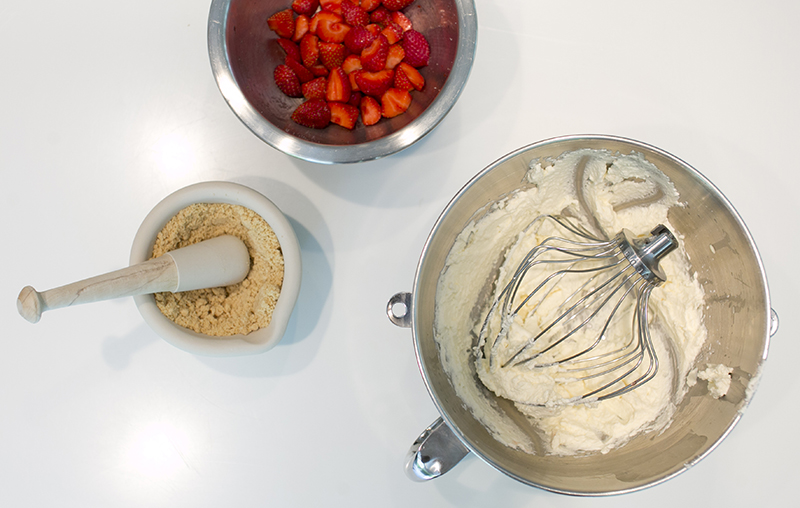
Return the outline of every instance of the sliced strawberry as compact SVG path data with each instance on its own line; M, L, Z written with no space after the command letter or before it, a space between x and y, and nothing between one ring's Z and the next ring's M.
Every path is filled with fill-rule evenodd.
M365 28L375 37L381 33L382 27L381 25L374 23L369 23Z
M355 71L352 73L359 90L366 95L380 97L392 84L394 75L394 71L390 69L384 69L376 72L372 72L364 70Z
M293 70L299 79L301 83L305 83L315 78L314 74L300 62L293 59L287 57L285 63L288 66Z
M309 28L312 33L316 34L321 23L326 24L336 23L340 23L344 20L340 15L327 11L321 10L314 14L310 19L310 23Z
M327 91L327 77L321 76L307 82L302 85L302 95L307 99L325 99Z
M305 15L310 17L315 13L319 6L319 0L294 0L292 3L292 10L299 15Z
M381 96L381 113L384 118L393 118L405 112L411 104L411 97L408 91L390 88Z
M342 23L335 23L328 25L323 25L320 30L320 38L329 42L336 42L341 43L350 29L349 25Z
M267 23L269 28L281 37L291 39L294 34L295 24L292 9L285 9L274 14L268 18Z
M414 85L412 84L404 70L398 67L395 71L392 87L396 89L408 91L414 90Z
M329 75L329 69L322 64L318 63L313 66L309 68L313 75L317 77L323 76L326 77Z
M346 48L352 53L360 54L362 50L372 42L376 37L366 28L362 26L355 26L347 33L343 42Z
M382 116L380 103L375 98L368 96L364 96L361 100L359 108L361 113L362 122L367 126L373 125L380 121Z
M359 116L359 110L357 107L347 103L333 102L328 103L331 113L331 122L351 130L355 127L357 121Z
M330 102L346 102L350 99L351 89L349 79L342 69L339 67L332 70L329 74L326 95L326 99Z
M295 43L299 43L303 37L309 30L310 18L306 15L299 15L295 20L295 30L292 39Z
M391 21L386 24L381 33L385 36L390 44L394 44L398 42L402 39L404 33L401 27L397 24Z
M376 9L381 6L382 0L361 0L360 5L361 8L368 12L370 12Z
M282 64L276 67L274 71L274 79L279 89L285 94L290 97L302 97L302 91L299 79L292 69L288 65Z
M341 6L343 0L319 0L320 5L322 9L340 15L342 11Z
M317 36L309 32L301 40L299 46L303 65L310 68L318 63L319 55L319 40Z
M383 25L391 19L390 11L382 5L370 13L370 22L376 24Z
M389 44L386 38L382 34L377 36L375 40L368 46L361 51L361 59L362 65L365 70L375 72L385 68L387 58L389 49Z
M329 125L331 118L331 110L326 101L321 99L314 99L303 102L298 107L291 116L292 120L299 124L310 128L323 129Z
M347 103L356 107L359 107L363 95L361 92L357 91L352 91L350 97L347 102Z
M412 66L418 68L428 65L430 56L430 48L427 40L422 33L412 29L404 33L402 44L405 54L405 61Z
M356 74L361 71L360 70L356 70L347 75L351 86L351 93L356 92L360 92L360 89L356 80Z
M354 71L362 69L362 65L359 56L355 55L348 55L344 60L342 64L342 68L347 75L348 75Z
M391 11L397 11L406 7L411 4L415 0L383 0L382 3L385 8Z
M393 44L389 49L386 62L385 67L389 69L393 69L404 59L405 53L401 45L399 44Z
M341 3L341 13L346 23L352 27L367 25L370 21L370 17L368 13L358 5L350 2L350 0L346 0Z
M344 61L347 51L344 45L339 43L326 42L322 42L318 45L320 50L319 57L320 61L324 66L330 70L341 66Z
M361 0L360 5L361 8L368 12L370 12L376 9L381 6L382 0Z
M295 60L299 62L302 61L300 50L297 44L292 41L292 40L284 38L280 38L276 40L286 54L286 58Z
M311 19L310 26L310 30L316 34L320 39L326 42L335 42L339 43L343 42L347 33L351 30L350 26L343 22L343 18L335 13L323 10L318 12Z
M413 28L413 25L410 19L403 13L399 11L395 11L391 13L391 20L402 28L403 31L405 32Z
M425 87L425 80L421 73L417 69L405 62L401 62L396 70L395 81L397 78L397 74L404 74L415 90L420 91Z

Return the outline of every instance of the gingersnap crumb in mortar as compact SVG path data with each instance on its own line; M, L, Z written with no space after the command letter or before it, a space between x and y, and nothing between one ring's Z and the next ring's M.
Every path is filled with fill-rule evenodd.
M169 221L158 235L153 249L152 258L170 251L223 235L232 235L243 241L249 252L251 260L251 268L246 278L240 283L224 287L195 290L178 293L154 293L157 306L165 316L180 326L211 336L229 336L248 333L267 326L270 322L283 284L284 268L284 259L277 236L269 225L261 216L244 206L219 203L197 203L184 208Z

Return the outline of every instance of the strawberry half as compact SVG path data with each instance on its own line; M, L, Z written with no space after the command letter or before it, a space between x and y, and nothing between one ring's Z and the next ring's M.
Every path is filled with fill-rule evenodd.
M376 9L381 6L382 0L361 0L360 5L361 8L368 12L370 12Z
M302 97L302 91L299 79L293 70L289 66L282 64L276 67L274 71L274 80L279 89L285 94L290 97Z
M404 33L402 28L397 24L391 21L385 25L385 26L381 32L387 39L390 45L399 42L402 38Z
M382 29L382 25L374 23L369 24L364 27L375 37L377 37L380 33Z
M361 51L361 59L362 65L365 70L375 72L385 68L389 50L389 44L386 38L382 34L377 36L375 40L368 46Z
M382 116L380 103L373 97L367 96L363 96L359 108L361 113L362 121L366 126L374 125L380 120Z
M317 36L309 32L301 39L299 46L302 62L305 67L310 68L317 64L319 59L319 40Z
M391 11L397 11L403 9L415 1L413 0L383 0L382 3L384 7Z
M305 83L315 78L314 74L300 62L287 57L284 63L291 68L295 73L299 79L301 83Z
M405 112L411 104L411 97L408 91L390 88L381 97L381 112L383 117L388 118L393 118Z
M392 84L394 75L394 71L390 69L384 69L376 72L372 72L364 70L355 71L350 75L353 75L359 90L366 95L380 97Z
M417 69L405 62L401 62L395 72L395 83L397 80L397 76L403 74L415 90L420 91L425 87L425 80L421 73Z
M344 0L319 0L320 6L323 10L336 13L337 14L341 14L341 6Z
M291 116L292 120L299 124L309 128L322 129L326 127L330 124L331 116L331 110L326 101L321 99L313 99L304 102L298 106Z
M323 10L318 12L311 18L310 27L310 31L316 34L322 40L326 42L343 42L346 35L351 29L349 25L343 23L343 18L337 14Z
M325 99L327 90L327 77L319 77L302 84L302 95L307 99Z
M305 15L310 17L314 14L319 7L319 0L294 0L292 3L292 9L299 15Z
M426 38L418 31L412 29L405 32L401 43L405 52L405 61L410 65L417 68L428 65L430 56L430 47Z
M376 9L381 6L382 0L361 0L360 5L361 8L368 12L370 12Z
M295 43L299 43L303 37L309 30L310 20L309 16L305 15L299 15L295 20L295 30L292 39Z
M319 45L319 57L320 61L326 68L330 70L341 66L347 53L347 50L343 44L328 42L321 42Z
M296 43L292 42L292 40L284 38L280 38L276 40L286 54L286 58L292 59L299 62L303 60L302 59L299 47Z
M315 76L318 77L327 77L329 74L329 69L320 63L318 63L307 69Z
M347 102L347 103L356 107L359 107L363 95L361 92L357 91L352 91L350 97Z
M414 90L414 86L409 79L407 74L400 68L396 68L395 71L392 87L401 90L409 91Z
M346 48L352 53L360 54L362 50L375 40L375 36L368 29L362 26L354 27L347 33L343 42Z
M403 31L405 32L413 28L413 25L410 19L403 13L399 11L395 11L391 13L391 20L402 28Z
M346 57L342 65L342 68L347 75L348 75L354 71L362 69L361 62L359 56L350 54Z
M330 102L329 105L331 116L330 121L345 128L352 130L355 126L359 116L359 109L351 104L336 102Z
M346 23L352 27L367 25L370 21L370 17L368 13L358 5L352 3L348 0L346 0L341 3L341 13Z
M370 22L376 24L383 25L390 20L391 16L390 12L382 5L370 13Z
M404 59L405 53L401 45L399 44L395 44L390 47L388 53L385 67L389 69L394 69Z
M329 73L326 94L326 99L330 102L346 102L350 99L351 89L350 82L348 77L340 67L331 70L330 75Z
M278 35L285 38L291 39L294 34L295 24L293 12L291 8L278 12L269 17L267 21L268 27Z

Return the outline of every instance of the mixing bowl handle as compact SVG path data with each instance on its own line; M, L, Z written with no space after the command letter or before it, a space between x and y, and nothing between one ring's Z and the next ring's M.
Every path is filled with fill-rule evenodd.
M387 305L387 314L391 322L397 326L406 328L410 328L412 325L412 315L411 311L412 299L412 294L407 292L400 292L391 297Z
M406 457L405 472L412 480L421 482L436 478L446 473L456 465L470 452L460 441L440 417L419 436L410 449Z
M773 309L771 309L771 321L769 335L770 337L774 335L777 331L779 326L779 318L777 312Z
M406 473L412 480L421 482L439 477L454 467L470 452L460 441L440 417L424 431L415 441L407 454L405 468ZM401 292L392 296L387 304L387 314L391 322L397 326L407 328L412 327L412 294L407 292Z

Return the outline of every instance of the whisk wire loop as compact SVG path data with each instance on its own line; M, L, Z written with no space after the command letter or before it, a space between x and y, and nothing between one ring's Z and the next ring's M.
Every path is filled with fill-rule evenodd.
M677 247L677 241L666 227L658 225L647 238L636 238L625 229L609 241L598 239L584 228L564 216L538 216L526 229L525 234L536 234L545 221L551 221L566 237L548 236L527 252L490 307L481 327L475 353L478 360L487 359L489 368L554 369L553 378L570 393L583 390L578 396L567 395L561 403L576 403L607 399L627 393L653 379L658 371L659 363L650 333L648 308L651 291L666 280L658 261ZM569 284L576 285L562 301L557 300ZM540 401L513 401L521 404L542 405ZM630 325L625 325L619 320L630 313Z
M603 307L623 286L634 274L627 276L622 284L617 285L612 291L594 311L581 323L557 340L527 359L516 362L514 360L530 348L540 339L563 320L567 319L576 312L586 308L585 303L603 290L624 273L619 271L601 285L584 296L543 328L541 332L533 337L506 362L501 366L518 365L529 362L548 352L585 327L601 311ZM542 367L566 361L580 355L594 347L590 348L571 357L548 364L541 365ZM624 297L616 304L615 309L621 304ZM603 332L611 319L610 317Z

